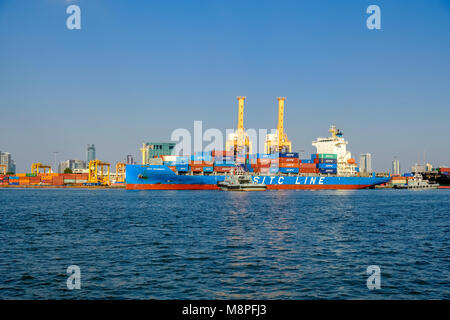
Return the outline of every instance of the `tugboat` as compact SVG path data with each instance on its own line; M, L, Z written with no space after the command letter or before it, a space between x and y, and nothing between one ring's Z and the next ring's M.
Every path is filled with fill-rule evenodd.
M251 176L242 171L235 170L237 172L231 172L231 174L226 176L224 180L217 183L218 186L224 191L263 191L267 189L267 185L263 184L259 184L253 181Z
M423 178L421 174L416 174L415 176L404 185L395 185L394 188L401 189L438 189L440 185L437 183L431 183L430 184L428 180L423 180Z

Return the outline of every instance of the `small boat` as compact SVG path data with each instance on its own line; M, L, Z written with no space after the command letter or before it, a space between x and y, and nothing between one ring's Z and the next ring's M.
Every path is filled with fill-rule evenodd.
M399 189L437 189L441 186L437 183L431 183L427 180L424 180L421 174L416 174L413 178L413 179L408 180L407 184L401 185L395 185L394 188Z
M228 191L263 191L267 189L267 185L254 182L249 174L241 173L235 173L237 174L232 173L232 174L226 176L224 180L217 183L221 190Z

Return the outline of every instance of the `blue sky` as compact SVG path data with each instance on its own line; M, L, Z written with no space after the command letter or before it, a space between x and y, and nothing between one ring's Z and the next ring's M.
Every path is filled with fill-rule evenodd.
M58 160L86 158L86 144L95 143L98 158L115 163L131 153L139 160L139 146L146 141L167 141L175 128L193 128L193 120L203 120L203 128L234 128L237 121L237 95L246 95L245 128L275 128L277 119L277 96L286 96L285 127L295 151L314 152L311 141L320 136L327 136L329 124L336 124L349 142L348 148L358 160L360 153L371 152L375 170L389 170L394 156L400 159L403 169L410 167L425 151L427 160L436 165L450 165L450 1L229 1L206 0L202 1L48 0L13 1L0 0L0 150L12 152L19 171L29 171L32 162L39 161L53 164L53 152L58 151ZM381 30L367 30L365 10L371 3L381 7ZM81 7L82 30L68 30L66 8L71 3Z

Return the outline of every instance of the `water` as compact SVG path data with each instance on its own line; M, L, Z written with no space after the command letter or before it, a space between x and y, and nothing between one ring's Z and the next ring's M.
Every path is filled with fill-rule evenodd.
M0 189L0 299L291 299L450 299L450 225L449 220L450 190L411 191L407 190L305 191L280 191L240 193L211 191L157 191ZM368 265L378 265L381 269L381 290L369 290L366 285ZM81 290L67 290L68 265L78 265L81 270Z

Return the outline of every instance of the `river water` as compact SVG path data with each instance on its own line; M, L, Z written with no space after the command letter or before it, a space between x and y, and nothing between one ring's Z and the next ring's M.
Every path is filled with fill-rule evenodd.
M207 191L151 191L52 189L0 189L0 299L450 299L450 190L362 190L235 192ZM67 286L67 268L71 265L79 266L81 289L69 290ZM367 286L367 267L373 265L380 267L380 289L369 290Z

